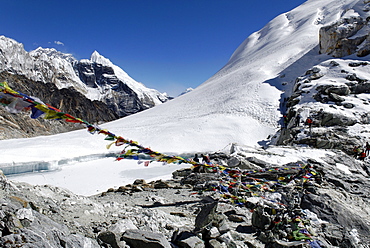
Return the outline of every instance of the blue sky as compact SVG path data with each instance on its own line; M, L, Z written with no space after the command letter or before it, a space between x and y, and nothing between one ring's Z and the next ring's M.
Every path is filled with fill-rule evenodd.
M1 6L1 25L0 34L24 44L25 50L30 51L39 47L53 47L60 51L73 54L76 59L88 59L94 50L98 52L126 71L131 77L149 87L174 96L189 87L195 88L213 75L226 64L231 55L248 36L261 28L276 16L292 9L305 2L305 0L270 0L266 1L236 0L107 0L103 1L91 0L66 0L62 1L52 0L12 0L0 0Z

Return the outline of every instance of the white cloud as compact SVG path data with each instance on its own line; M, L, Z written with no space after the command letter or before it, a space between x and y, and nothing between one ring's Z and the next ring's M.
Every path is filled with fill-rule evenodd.
M64 46L64 43L60 41L54 41L55 44Z

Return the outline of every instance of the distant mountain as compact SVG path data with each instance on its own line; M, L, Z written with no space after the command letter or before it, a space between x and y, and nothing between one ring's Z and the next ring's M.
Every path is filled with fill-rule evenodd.
M128 74L95 51L91 56L91 59L76 60L71 54L66 54L51 48L39 48L30 52L25 51L22 44L4 36L0 36L0 80L6 81L15 89L29 95L38 97L43 101L59 108L63 111L84 119L92 123L101 123L110 121L136 113L162 103L170 99L170 98L154 89L150 89L132 79ZM39 135L52 134L73 130L79 127L66 123L50 124L48 120L32 120L41 128L33 128L26 114L14 115L0 109L0 116L3 120L0 124L0 139L30 137Z
M53 48L39 48L30 52L25 51L22 44L4 36L0 36L0 71L5 71L14 74L24 76L29 79L46 83L53 83L59 89L72 87L90 100L95 100L102 101L120 117L123 117L138 112L169 100L166 96L155 90L147 88L141 83L137 82L133 79L123 70L95 51L91 56L90 60L85 59L78 61L70 54L65 54Z

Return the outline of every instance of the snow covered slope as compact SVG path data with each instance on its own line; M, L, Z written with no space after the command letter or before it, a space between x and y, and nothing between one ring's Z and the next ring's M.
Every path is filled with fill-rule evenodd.
M326 1L311 0L291 11L277 17L259 31L253 34L244 41L234 53L227 64L215 75L193 91L165 104L124 119L105 125L107 128L159 150L164 151L178 152L211 150L216 151L233 142L246 145L256 145L278 129L281 114L280 103L284 93L289 94L293 85L293 80L315 64L329 57L325 55L319 55L318 49L319 33L319 28L336 20L359 1L349 0L339 2L334 0Z
M280 104L283 98L289 95L292 91L294 80L314 65L328 59L329 55L319 55L319 28L335 21L353 7L362 4L363 0L342 0L339 5L338 0L329 0L324 2L320 0L309 0L304 4L291 11L277 17L270 22L261 30L252 34L239 46L225 66L211 78L194 90L171 101L157 106L153 108L101 126L125 138L139 141L143 145L164 153L170 152L175 153L209 151L217 151L232 143L251 146L264 144L268 136L275 133L279 129L282 110ZM104 141L99 147L98 140L81 131L55 137L43 137L32 139L33 144L48 150L58 150L55 156L69 157L68 153L73 151L73 147L77 150L79 144L83 143L82 149L87 152L98 153L104 150ZM11 145L11 141L5 141L4 146L12 147L8 154L16 153L15 145ZM49 147L53 143L58 141L62 136L65 141L57 147Z

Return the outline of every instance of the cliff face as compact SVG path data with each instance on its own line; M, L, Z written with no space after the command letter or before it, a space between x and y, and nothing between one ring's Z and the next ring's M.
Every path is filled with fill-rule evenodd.
M75 63L74 67L82 82L84 82L88 87L96 89L102 93L100 98L107 106L121 117L136 113L155 105L155 102L145 99L141 100L135 92L134 90L129 87L116 76L112 67L84 60L86 61Z
M361 10L356 11L352 9L348 10L347 11L342 18L331 24L321 28L319 33L320 45L320 53L330 55L337 58L355 54L360 57L367 56L370 52L370 31L368 26L369 18L366 13L370 10L370 4L365 2Z

